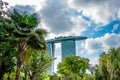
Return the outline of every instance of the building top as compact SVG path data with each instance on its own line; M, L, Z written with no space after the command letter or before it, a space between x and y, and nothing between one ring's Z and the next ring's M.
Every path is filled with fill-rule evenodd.
M59 37L55 37L55 39L53 39L47 40L47 43L57 43L62 41L71 40L82 40L87 39L87 37L75 36L61 36Z

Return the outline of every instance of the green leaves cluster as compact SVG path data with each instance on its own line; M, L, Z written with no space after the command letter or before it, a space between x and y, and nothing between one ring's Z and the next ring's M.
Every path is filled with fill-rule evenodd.
M79 77L80 75L81 79L86 72L86 69L89 69L89 60L85 58L83 58L79 56L68 56L70 57L66 57L63 62L59 63L58 66L58 73L63 74L66 78L68 78L66 77L71 75L73 79L74 80L76 80L74 79L78 80L76 79L78 75Z
M100 62L98 66L95 71L95 74L96 80L119 80L120 78L119 74L120 76L120 47L117 48L114 48L110 49L107 53L103 53L100 57Z

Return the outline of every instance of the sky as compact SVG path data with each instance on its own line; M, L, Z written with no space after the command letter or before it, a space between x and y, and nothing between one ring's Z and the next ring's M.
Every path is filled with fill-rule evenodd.
M107 52L110 48L114 47L115 48L119 46L120 46L120 0L3 0L9 3L9 5L10 9L15 8L19 10L22 14L25 10L29 14L36 12L39 14L38 19L41 21L38 26L41 28L45 29L49 32L46 38L47 39L53 39L54 37L63 36L80 36L89 37L85 40L76 42L76 55L77 55L91 59L90 60L90 64L94 65L99 63L99 54L100 56L102 52ZM54 45L56 45L56 52L55 56L59 59L56 60L55 64L59 62L61 57L61 48L60 43Z

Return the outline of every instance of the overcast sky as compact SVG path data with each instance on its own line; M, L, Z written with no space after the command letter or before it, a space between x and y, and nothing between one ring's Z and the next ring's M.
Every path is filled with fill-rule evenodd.
M3 0L7 2L8 2L10 6L15 6L15 7L23 12L24 11L28 11L26 12L31 13L38 12L40 17L41 17L41 22L39 25L40 28L42 28L46 29L49 33L47 37L45 38L50 39L51 39L58 36L67 36L71 35L76 36L84 36L89 38L83 41L77 41L76 43L77 55L84 56L82 57L87 57L90 59L90 63L93 64L99 63L98 62L98 58L101 53L108 50L112 47L116 47L120 46L120 0ZM56 44L56 56L59 56L60 58L60 44Z

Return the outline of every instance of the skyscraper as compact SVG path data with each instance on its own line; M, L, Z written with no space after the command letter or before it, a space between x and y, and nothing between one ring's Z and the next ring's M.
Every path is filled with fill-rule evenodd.
M68 40L66 41L62 41L61 44L62 56L62 61L65 57L70 56L75 56L76 55L76 51L75 40Z

